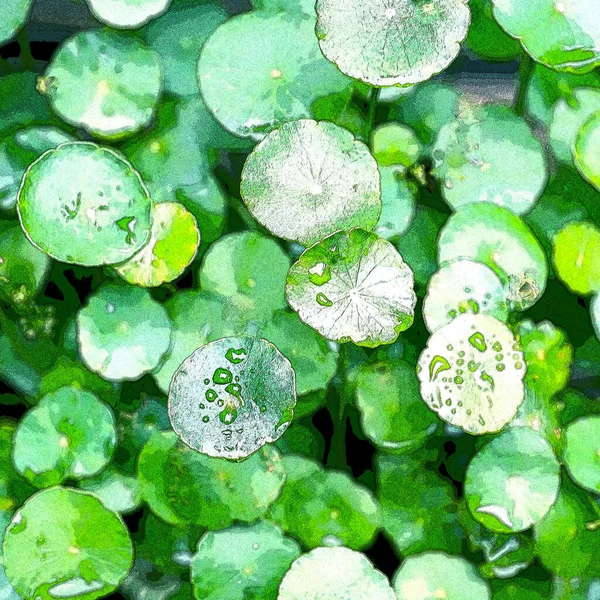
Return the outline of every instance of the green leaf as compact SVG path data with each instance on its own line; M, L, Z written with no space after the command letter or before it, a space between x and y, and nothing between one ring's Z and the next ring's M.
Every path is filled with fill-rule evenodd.
M600 340L600 294L596 294L592 300L590 307L590 314L595 334L597 339Z
M0 45L10 41L23 26L26 23L33 0L8 0L3 6L2 20L0 23Z
M492 0L494 16L502 28L515 38L520 40L524 49L533 59L547 67L557 70L578 73L585 73L593 70L600 62L600 25L597 19L591 17L596 7L594 0L534 0L524 3L519 0Z
M134 29L139 27L167 11L171 3L171 0L86 0L89 8L93 15L100 21L114 28L121 29Z
M241 194L252 215L276 236L308 246L337 231L360 227L369 230L375 226L381 213L380 182L377 164L363 143L355 140L348 131L331 123L301 120L286 124L269 134L253 151L246 162L242 175Z
M211 111L227 130L239 136L260 139L269 131L286 122L309 117L312 103L320 97L343 90L350 85L350 81L344 77L322 56L314 35L314 20L283 13L275 14L263 10L232 17L214 32L203 47L198 66L198 77L203 98Z
M31 242L52 257L63 262L91 266L118 263L130 257L147 243L150 237L151 215L151 202L146 189L139 175L123 157L112 150L85 141L64 144L45 153L28 168L20 188L17 207L22 226Z
M200 272L200 286L204 291L221 296L225 303L225 318L241 326L251 322L263 323L269 321L275 311L286 307L284 292L285 279L290 262L288 257L274 240L252 231L227 234L213 244L205 255Z
M524 397L524 387L525 365L521 346L509 328L493 316L482 314L463 314L437 330L429 337L426 348L419 358L417 369L422 399L441 419L474 435L500 431L514 416Z
M398 600L427 600L431 598L443 598L449 600L491 600L491 592L486 582L481 578L472 564L460 556L453 556L438 552L430 552L407 558L396 573L393 580L394 589Z
M505 580L497 580L492 583L493 595L493 600L547 600L552 592L551 587L551 582L547 581L540 581L537 579L528 579L524 577L515 577ZM552 596L553 600L559 600L553 596Z
M198 84L196 72L198 58L203 44L218 26L226 20L228 14L220 7L213 3L199 4L194 4L187 6L174 6L165 14L152 22L141 32L147 44L160 55L163 68L163 79L165 91L176 96L190 96L198 94Z
M87 304L77 313L77 325L79 353L87 367L109 381L134 380L157 367L161 359L169 349L171 334L171 324L165 309L153 299L146 290L122 284L109 283L104 285L88 298Z
M328 237L306 250L291 268L287 276L286 295L291 307L298 312L301 319L328 339L340 342L352 341L356 344L371 347L394 342L401 331L405 330L412 324L416 299L413 289L413 273L391 243L361 229L354 229L349 232L339 232Z
M546 516L534 529L537 554L543 566L552 573L564 579L580 578L588 576L600 576L596 558L598 545L598 512L593 508L590 496L577 488L564 477L558 499Z
M356 403L361 415L361 426L366 436L377 446L389 451L406 451L422 445L438 426L438 421L433 413L426 408L420 398L418 383L413 367L406 362L398 360L370 364L360 369L356 383Z
M37 487L46 487L60 483L68 478L81 479L98 473L108 464L116 445L115 421L112 412L102 401L92 394L74 387L64 387L43 397L38 404L21 419L15 435L12 458L18 471Z
M234 460L244 459L266 444L276 441L285 432L293 417L293 410L296 403L295 375L290 363L273 344L265 340L247 337L227 337L209 343L199 348L183 362L173 377L169 392L169 416L174 430L188 446L206 455Z
M152 205L152 226L150 240L144 248L125 262L115 267L116 271L122 279L131 284L143 287L156 287L176 279L183 274L184 270L191 264L195 257L200 243L200 232L194 217L183 205L176 203L166 202Z
M438 259L439 264L458 258L469 258L487 265L492 268L504 283L506 297L512 310L523 310L530 307L538 300L545 290L548 274L548 267L544 251L525 223L508 210L490 203L476 203L462 207L450 217L440 232Z
M518 427L506 430L476 453L467 470L465 481L465 494L470 512L475 519L491 530L503 533L522 531L541 521L556 501L560 485L560 466L549 443L539 434L529 429Z
M396 600L394 594L385 575L374 568L371 562L361 553L342 547L317 548L297 559L286 574L280 586L278 600L338 600L342 598L352 598L352 600Z
M413 182L406 179L403 168L398 166L379 166L379 170L381 181L381 195L382 209L378 224L374 227L374 232L381 237L390 240L405 233L409 228L415 217L417 208L415 198L418 192L417 186Z
M300 455L318 461L323 461L325 450L325 441L323 436L319 430L313 425L310 419L299 421L295 418L293 423L275 445L285 455Z
M460 44L466 37L471 18L466 2L462 0L435 0L425 3L408 0L393 0L389 2L378 2L374 5L354 0L318 0L316 6L318 18L316 32L322 51L327 58L338 66L343 73L374 86L386 86L414 84L426 80L447 68L456 57L460 49Z
M280 494L285 478L285 472L280 455L273 446L265 446L244 461L237 463L207 456L189 448L179 441L177 436L171 432L154 433L143 448L138 461L138 477L141 483L143 497L155 514L170 524L196 524L215 530L228 527L234 521L251 522L263 516Z
M600 230L590 222L570 222L555 237L553 241L553 260L557 275L572 292L581 295L587 295L600 291Z
M472 16L472 22L465 43L468 49L484 60L505 62L518 58L521 53L521 49L518 41L513 39L506 34L494 19L491 0L470 0L469 5Z
M357 550L369 547L372 543L380 523L380 514L379 507L371 492L354 481L345 473L324 469L317 463L299 456L284 456L283 463L287 474L286 481L280 496L270 509L267 518L297 539L306 547L344 545Z
M66 122L77 127L81 127L96 137L112 140L130 135L146 127L152 119L162 89L160 64L158 55L137 38L106 29L94 29L77 33L62 44L54 55L43 76L38 81L37 89L46 96L53 110Z
M543 148L525 121L506 106L489 104L482 107L465 105L461 110L458 119L442 127L432 150L435 176L441 181L443 197L455 211L466 204L481 202L493 203L507 208L518 215L528 212L541 194L546 184L547 172Z
M410 127L398 123L390 122L381 125L375 129L371 137L371 146L373 155L380 166L400 165L407 168L413 165L419 158L422 152L422 147L414 131Z
M110 466L98 475L81 481L79 487L84 490L92 493L101 500L105 507L111 511L124 514L133 512L139 509L142 502L140 484L137 478L125 474Z
M600 90L592 88L575 88L572 93L565 98L559 99L554 105L549 126L549 140L552 151L559 160L568 164L572 164L578 132L587 120L594 114L600 110Z
M596 189L600 190L600 161L598 158L598 153L600 149L600 112L596 112L584 122L577 135L573 149L573 156L576 166L585 179L591 183Z
M167 394L173 375L186 358L190 356L195 350L209 342L216 340L231 332L223 319L223 302L217 297L195 290L184 290L179 292L165 302L164 306L173 324L173 329L170 350L153 375L160 389Z
M428 330L432 332L449 323L460 314L469 313L480 314L488 314L503 322L508 319L508 311L502 282L492 269L484 264L468 259L458 258L443 264L437 272L430 278L423 304L423 316Z
M51 600L64 597L92 600L110 594L127 574L133 562L133 547L126 528L120 517L106 509L96 497L90 494L68 488L55 487L39 492L30 498L15 515L5 534L3 545L4 563L7 577L20 595L27 599Z
M260 335L274 344L284 356L288 358L294 370L296 377L296 390L298 395L326 388L329 382L336 373L337 365L337 349L332 348L333 344L328 344L318 333L300 321L295 313L281 311L274 314L273 319L260 331Z
M252 4L256 9L261 10L275 12L284 12L292 14L300 14L312 17L316 17L314 0L252 0Z
M417 448L413 454L389 456L380 453L376 458L377 494L383 512L383 529L396 551L404 556L416 554L429 550L442 550L450 552L460 552L462 548L463 534L458 521L456 491L447 479L443 479L432 469L424 467L427 455L422 448Z
M254 524L234 526L219 532L206 532L199 541L196 552L191 561L191 578L195 598L209 600L241 600L246 599L277 600L278 587L280 582L292 563L300 554L300 548L295 542L284 537L278 528L268 523L260 521Z
M600 493L600 417L595 416L581 418L570 424L565 431L566 447L564 458L566 467L573 480L582 487L596 493Z

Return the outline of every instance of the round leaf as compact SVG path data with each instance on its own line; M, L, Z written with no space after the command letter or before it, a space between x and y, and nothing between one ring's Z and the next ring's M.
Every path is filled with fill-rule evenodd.
M429 552L407 558L394 576L393 584L398 600L428 600L436 598L447 600L491 600L491 592L487 584L480 577L475 567L462 557L449 555L437 552Z
M375 569L370 561L361 553L343 547L323 548L317 548L302 556L294 562L281 583L277 600L345 600L396 600L394 594L385 575Z
M200 241L200 232L194 217L182 204L165 202L153 205L152 214L152 226L150 240L144 248L127 261L115 267L118 274L128 283L145 287L155 287L177 279L195 258Z
M560 466L549 443L539 434L527 428L515 427L504 432L481 449L475 456L467 469L465 483L465 494L470 512L475 519L491 530L503 533L523 531L540 521L546 515L557 499L560 485Z
M591 416L579 419L569 425L565 432L566 442L566 448L564 456L565 464L573 480L581 486L596 493L600 493L600 416Z
M237 463L211 457L193 450L181 443L173 432L158 432L153 435L144 446L138 460L138 477L141 483L143 497L155 514L170 524L196 524L215 530L227 527L235 521L251 522L263 516L281 492L285 479L285 473L280 455L274 447L269 445L263 447L244 461Z
M371 230L377 223L381 212L380 180L376 162L362 142L355 141L351 133L333 123L301 120L286 124L269 134L253 151L247 161L242 174L241 193L246 204L255 218L275 235L308 246L337 231L360 227Z
M476 203L462 207L450 217L441 231L438 242L439 249L438 258L439 264L458 258L469 258L485 264L494 270L501 279L505 287L505 294L511 310L523 310L534 304L545 290L548 274L548 267L544 251L527 226L515 215L508 210L490 203Z
M490 315L480 314L463 314L433 333L419 359L417 370L421 386L421 395L426 404L445 421L470 433L476 435L498 431L514 417L524 397L525 364L521 347L508 327Z
M354 229L349 232L339 232L324 239L304 252L288 273L286 292L288 301L304 322L314 328L326 338L341 342L351 341L359 345L371 347L395 341L401 331L405 330L412 324L416 299L413 289L413 273L391 243L361 229Z
M113 28L134 29L139 27L154 18L165 12L169 7L171 0L86 0L92 14L99 20Z
M0 45L4 45L4 43L9 41L15 36L18 31L26 22L33 0L8 0L3 5L2 21L0 23Z
M375 86L385 86L415 84L426 80L448 67L458 54L461 42L466 37L470 22L470 13L465 0L435 0L425 3L412 0L379 0L369 3L358 0L317 0L316 8L318 17L316 31L323 54L349 76Z
M457 316L464 313L475 313L489 314L501 321L506 321L508 314L503 286L501 281L491 268L481 263L468 259L458 258L446 263L433 275L429 281L423 305L423 314L427 328L431 332L449 323Z
M161 92L161 73L158 55L137 38L125 35L106 29L94 29L77 33L63 43L55 54L43 77L38 82L38 91L46 95L54 111L65 121L75 126L84 128L91 134L100 138L115 139L135 133L150 123Z
M30 498L16 513L5 534L3 545L4 564L7 577L19 594L25 598L38 598L42 600L54 600L58 598L77 598L81 600L92 600L110 594L127 574L133 562L133 548L127 529L119 517L105 508L97 498L91 494L67 488L55 487L39 492Z
M586 179L600 191L600 159L597 157L600 153L600 112L597 112L584 122L578 133L573 150L573 155L577 168Z
M416 215L416 203L415 198L418 192L417 187L413 182L406 179L402 167L396 166L384 167L380 166L379 170L381 181L381 195L382 209L380 219L374 230L377 235L389 240L403 234L407 231Z
M320 97L344 90L351 83L321 55L314 33L314 20L310 18L293 17L287 14L256 11L231 18L217 29L203 46L198 66L198 77L203 98L211 111L226 129L237 135L261 139L268 131L286 122L309 117L312 103Z
M406 167L410 167L417 161L420 156L422 151L422 147L413 130L408 126L393 122L381 125L372 133L371 146L373 151L373 155L380 166L400 165Z
M146 189L139 175L126 160L112 150L85 142L67 143L45 153L29 167L24 177L19 194L17 208L22 226L31 242L52 257L63 262L92 266L117 263L126 260L146 244L150 237L151 217L151 202Z
M141 502L141 497L140 484L137 478L122 473L118 471L113 467L109 467L97 476L81 481L79 487L84 490L91 492L103 503L105 507L114 512L123 513L130 513L135 511L140 508Z
M185 360L173 376L169 392L169 415L174 430L186 444L202 453L212 456L237 460L245 458L267 443L274 442L285 432L293 417L293 409L296 403L295 374L288 360L269 341L247 337L229 337L208 343L197 350Z
M600 230L591 223L587 222L570 222L555 237L553 241L553 260L558 277L564 282L569 289L575 293L583 295L591 294L600 291Z
M284 537L278 528L268 523L260 521L254 524L235 526L219 532L206 532L199 541L197 548L191 562L191 579L194 590L194 597L206 600L241 600L245 597L260 598L264 600L276 600L279 583L290 567L291 563L300 555L300 548L295 542Z
M64 387L43 397L38 404L21 419L14 438L13 460L17 470L36 486L45 487L59 483L68 478L80 479L96 474L106 466L110 459L116 445L116 434L114 416L108 407L94 395L74 387Z
M459 118L441 129L432 150L435 174L442 183L442 193L449 205L455 210L466 204L481 202L488 202L503 206L519 215L529 211L545 187L547 175L544 153L541 143L536 139L526 122L505 105L486 105L482 107L467 107L460 112Z
M169 348L171 333L171 324L165 309L150 297L145 289L110 283L103 286L90 296L87 303L77 314L77 337L80 356L88 368L110 381L133 380L154 369Z
M587 73L600 64L600 21L597 17L597 6L594 0L534 0L524 3L520 0L492 0L494 16L500 25L512 36L520 40L524 49L532 58L550 68L579 73Z

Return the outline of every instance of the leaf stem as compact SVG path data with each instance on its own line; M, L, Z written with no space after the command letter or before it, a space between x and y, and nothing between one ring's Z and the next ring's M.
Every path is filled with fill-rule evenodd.
M524 115L526 111L526 93L528 84L533 72L535 64L529 55L524 54L519 69L519 79L518 94L515 106L515 111L520 115Z
M376 114L380 92L380 88L370 88L367 99L368 107L368 111L367 118L364 125L363 135L365 143L368 145L370 141L370 137L376 121Z
M12 65L7 60L2 57L0 57L0 73L5 74L10 74L14 72L14 69Z
M254 219L245 205L239 198L232 196L229 197L230 202L230 206L233 211L237 214L240 219L248 229L253 230L258 230L257 223Z
M349 402L348 381L347 383L348 355L348 344L341 344L339 353L338 368L339 387L335 396L335 401L329 403L328 407L333 424L333 432L327 462L328 467L340 469L344 470L348 468L347 462L346 439L346 424L347 420L346 407Z
M30 44L28 33L26 28L23 28L18 35L17 40L19 44L20 48L20 59L24 68L27 70L34 70L35 65L35 61L32 54Z

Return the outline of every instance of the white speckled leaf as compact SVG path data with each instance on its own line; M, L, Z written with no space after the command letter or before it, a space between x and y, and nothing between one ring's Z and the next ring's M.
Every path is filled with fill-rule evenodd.
M423 400L441 419L474 435L497 432L513 418L524 398L524 386L525 364L521 346L507 326L490 315L467 313L459 316L433 333L419 359L417 369Z
M503 284L498 276L487 265L468 259L456 259L446 263L433 275L429 281L423 307L423 314L427 328L431 332L448 323L457 316L465 312L490 314L504 322L508 315L508 311Z
M337 231L360 227L370 230L377 224L381 211L380 178L376 162L363 142L356 141L350 132L332 123L309 120L301 120L284 124L281 128L270 133L254 150L249 157L242 173L241 194L252 215L276 236L310 245Z
M408 85L424 81L448 67L458 54L461 42L466 38L470 22L470 13L465 0L318 0L316 6L318 19L316 31L322 51L328 59L338 65L341 71L354 78L376 86Z
M283 578L279 590L278 600L395 600L395 595L385 575L374 568L371 562L363 554L344 547L319 547L297 559Z
M295 374L288 360L269 341L247 337L230 337L220 339L202 346L183 362L174 375L169 392L169 415L174 430L187 445L207 455L235 460L244 459L267 443L275 441L285 432L293 417L293 409L296 403Z
M289 304L297 311L301 319L328 339L340 342L351 341L359 345L371 347L394 342L400 333L412 325L416 298L413 288L413 272L391 243L361 229L354 229L349 232L339 232L324 239L304 252L288 273L286 293Z
M115 28L132 29L137 28L165 12L166 12L170 5L172 0L86 0L92 14L99 20Z

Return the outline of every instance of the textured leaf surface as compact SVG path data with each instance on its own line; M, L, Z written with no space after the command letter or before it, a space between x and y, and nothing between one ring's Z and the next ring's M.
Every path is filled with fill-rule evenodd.
M86 0L89 7L93 15L99 20L114 28L134 29L165 12L171 4L171 0Z

